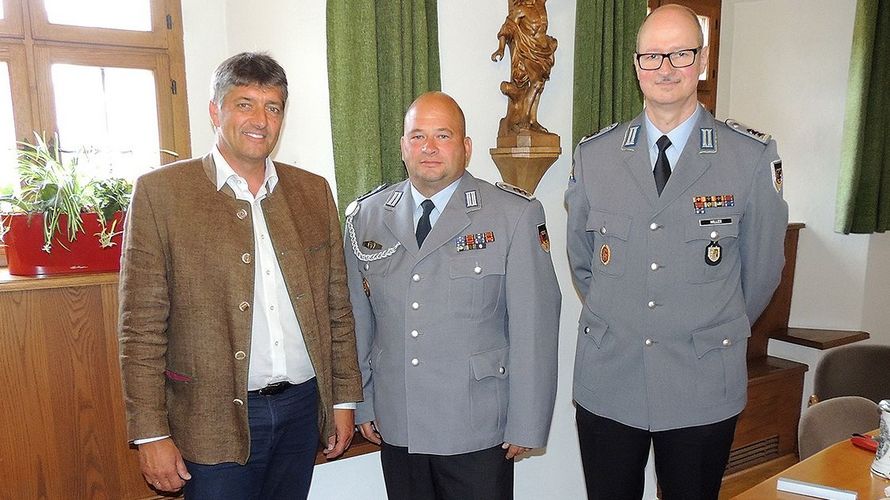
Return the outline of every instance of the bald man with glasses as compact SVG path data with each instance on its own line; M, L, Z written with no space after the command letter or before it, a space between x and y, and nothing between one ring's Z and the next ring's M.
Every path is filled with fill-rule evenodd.
M746 348L751 326L765 308L779 282L784 264L783 240L789 214L782 196L782 163L770 137L731 120L719 122L697 102L698 76L705 70L708 53L696 14L684 6L668 5L652 11L639 29L633 62L645 102L645 111L628 123L614 124L579 142L566 195L568 214L567 247L574 281L582 300L573 388L581 453L589 499L641 499L650 444L654 446L656 471L664 500L717 499L738 416L746 404Z

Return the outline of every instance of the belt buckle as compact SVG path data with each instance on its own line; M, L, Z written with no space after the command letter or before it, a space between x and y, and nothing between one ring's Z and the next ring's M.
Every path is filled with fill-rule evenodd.
M285 389L290 386L290 383L286 381L282 381L272 384L270 384L265 387L258 390L259 394L264 395L273 395L277 394L281 392Z

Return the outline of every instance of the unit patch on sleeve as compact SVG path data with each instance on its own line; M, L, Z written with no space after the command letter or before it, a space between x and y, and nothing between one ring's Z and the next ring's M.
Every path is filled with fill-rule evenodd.
M782 191L783 185L783 181L782 160L780 159L775 161L771 162L772 179L774 188L778 192Z
M545 252L550 253L550 243L549 236L547 231L546 224L542 223L542 224L537 225L537 229L540 243L541 247Z

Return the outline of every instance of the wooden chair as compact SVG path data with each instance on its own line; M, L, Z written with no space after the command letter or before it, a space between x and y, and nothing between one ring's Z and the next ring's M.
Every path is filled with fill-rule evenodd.
M826 352L816 366L814 374L814 393L810 398L810 404L840 396L861 396L877 403L884 399L890 399L890 345L865 344L865 345L853 344L832 349Z
M839 396L820 402L804 410L801 416L798 432L799 458L803 460L829 446L848 438L854 433L863 433L873 430L880 425L880 409L876 403L868 399L858 396Z

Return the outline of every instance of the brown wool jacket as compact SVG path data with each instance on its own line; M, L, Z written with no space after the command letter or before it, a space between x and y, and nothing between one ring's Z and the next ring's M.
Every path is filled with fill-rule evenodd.
M246 401L254 288L253 233L248 202L236 200L228 185L218 192L215 187L215 166L210 155L203 158L179 161L138 178L125 228L120 285L119 341L123 385L130 440L170 434L185 459L197 463L246 462L249 455L249 433ZM357 365L353 317L349 300L338 216L328 184L322 177L276 162L278 184L262 204L269 232L316 373L319 392L319 426L323 440L333 433L332 405L362 399L361 376Z

